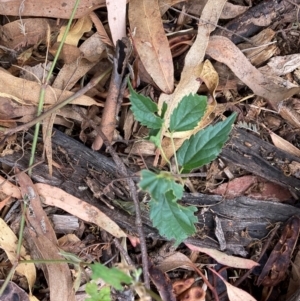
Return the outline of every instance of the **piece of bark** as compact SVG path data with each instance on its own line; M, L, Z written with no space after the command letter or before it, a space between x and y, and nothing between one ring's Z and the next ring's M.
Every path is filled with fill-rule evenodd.
M227 23L224 27L226 30L220 28L214 31L213 35L219 35L227 37L232 40L233 43L237 44L244 41L242 37L248 38L254 35L264 28L265 28L272 24L283 16L290 13L295 14L296 12L295 5L292 4L292 1L285 0L281 1L277 0L269 0L267 1L261 1L258 5L254 6L241 15ZM294 3L299 4L300 0L295 0ZM296 20L296 14L295 17Z
M290 205L268 201L260 201L245 197L241 197L233 199L225 199L221 196L199 194L195 195L185 194L182 203L186 205L196 205L199 209L197 214L199 222L197 226L200 231L192 238L187 239L187 242L204 247L219 248L214 232L214 226L213 213L218 215L224 233L228 251L237 254L246 255L245 248L253 239L261 239L268 233L270 224L278 222L283 222L295 214L300 214L300 209ZM89 175L89 167L100 173L102 177L108 177L112 179L118 178L118 167L107 157L86 147L81 143L56 130L53 139L53 146L57 154L62 147L70 159L68 164L64 164L60 170L54 169L52 178L49 177L46 164L41 164L34 168L32 177L35 181L59 187L69 193L94 205L115 221L123 229L130 233L136 234L135 220L133 216L115 206L114 211L94 198L89 190L82 190L86 185L84 181L85 177ZM235 129L231 138L221 153L221 157L229 161L232 160L247 170L252 169L254 173L284 186L293 187L300 187L300 182L297 178L285 176L280 164L295 161L299 163L299 159L279 150L271 144L262 140L251 133L241 129ZM29 153L25 151L24 157L21 152L1 157L0 161L10 166L16 166L22 170L28 167ZM162 239L159 235L157 230L153 228L147 212L143 211L143 229L147 237ZM256 143L257 150L254 146L250 148L244 145L246 141ZM207 210L202 215L201 208L207 207L214 211ZM269 161L264 155L273 155L273 161ZM247 161L245 155L250 155L256 159ZM129 196L124 195L123 200L130 200ZM267 152L260 153L261 148Z

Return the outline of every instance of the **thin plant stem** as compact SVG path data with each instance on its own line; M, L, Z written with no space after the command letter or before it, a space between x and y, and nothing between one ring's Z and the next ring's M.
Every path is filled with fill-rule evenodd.
M20 257L22 244L23 238L23 234L25 223L25 218L27 207L27 206L26 202L23 202L23 209L22 211L20 223L19 236L17 248L17 258L19 259Z
M170 137L171 143L173 150L175 162L177 175L178 173L179 175L179 168L177 158L175 146L173 137L173 133L170 133Z
M70 97L58 103L39 116L38 116L29 122L25 124L23 124L14 128L4 130L4 134L6 136L11 135L15 133L20 131L25 130L46 118L50 116L50 115L63 107L84 94L92 88L110 73L113 67L109 67L107 70L96 78L92 79L87 85L78 91Z
M4 292L10 280L13 276L18 264L20 263L16 262L12 267L9 272L0 289L0 295L1 297Z
M61 51L65 41L68 34L80 1L81 0L76 0L76 1L66 28L64 34L60 43L52 64L45 81L45 83L43 83L40 91L39 102L37 110L37 116L40 116L42 112L44 104L45 95L45 91L52 74L55 67ZM33 164L37 145L39 131L41 123L39 122L35 124L35 129L31 150L31 156L29 162L29 166L30 168ZM31 177L32 170L33 169L29 169L28 173Z

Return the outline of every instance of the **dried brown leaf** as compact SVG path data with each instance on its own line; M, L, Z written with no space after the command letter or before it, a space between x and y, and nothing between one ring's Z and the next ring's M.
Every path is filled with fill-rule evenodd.
M270 133L269 131L272 140L275 146L280 149L287 152L292 155L299 157L300 157L300 149L299 149L289 142L282 138L276 134L270 131Z
M27 47L38 44L43 41L46 41L47 34L48 28L51 28L53 32L56 24L54 20L47 19L43 18L38 18L34 19L28 18L30 19L18 20L14 21L6 24L0 28L0 43L1 45L11 49L19 49L23 47ZM1 11L1 5L0 8Z
M63 258L59 253L59 251L56 236L50 221L47 216L42 207L40 197L36 187L32 182L28 175L24 173L17 173L16 177L19 183L21 192L23 199L29 202L29 208L26 213L27 224L31 227L27 227L24 232L24 236L27 240L30 246L31 255L32 254L40 259L55 260L55 259L62 260ZM75 301L75 294L72 287L72 280L70 270L66 263L61 263L59 264L42 264L42 268L48 283L50 292L50 300L53 301L58 300Z
M6 72L7 71L0 70L0 96L11 98L20 103L24 105L37 105L38 103L41 86L35 82L29 81L15 77ZM45 96L45 105L51 105L56 104L58 97L62 100L72 96L74 93L69 91L65 91L47 86ZM83 95L74 100L71 104L78 104L86 106L96 105L99 106L103 106L103 104L99 103L90 97Z
M36 184L37 190L43 198L44 203L51 206L55 206L62 209L71 214L87 222L93 223L97 225L112 235L119 238L122 237L126 237L126 235L116 223L97 208L94 206L75 197L56 187L51 186L46 184L39 183ZM68 199L68 202L64 201Z
M160 14L158 3L156 0L132 0L129 4L129 9L128 13L134 46L145 68L159 88L166 93L172 93L174 86L174 73L172 57L168 41L164 31Z
M241 81L242 81L257 95L266 98L275 109L277 109L280 102L281 101L288 98L293 95L300 92L300 88L285 80L274 76L272 77L265 75L255 68L238 48L227 38L219 36L214 36L210 38L206 53L214 59L227 65Z
M63 19L69 19L75 4L75 0L67 0L69 1L61 0L41 0L37 2L36 0L26 0L25 5L24 4L24 0L8 0L10 1L0 2L0 10L1 14L5 15L14 16L32 16L49 17ZM89 13L97 8L105 6L105 0L81 0L75 14L74 18L77 19Z

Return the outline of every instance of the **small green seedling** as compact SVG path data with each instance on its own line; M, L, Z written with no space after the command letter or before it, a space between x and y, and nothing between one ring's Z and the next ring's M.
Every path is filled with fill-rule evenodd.
M154 225L159 231L159 233L169 239L175 239L176 246L189 236L194 234L196 230L195 225L197 218L194 214L198 209L193 206L183 206L176 202L182 198L184 189L184 181L178 176L182 173L188 173L193 169L198 168L209 163L219 155L223 146L228 139L234 122L236 117L235 113L223 121L219 122L215 125L211 125L193 135L183 143L177 152L173 152L177 170L177 175L164 171L157 173L147 170L141 170L141 179L139 183L140 188L149 193L151 198L150 203L150 217ZM149 98L135 92L129 82L131 109L134 115L135 119L145 126L150 129L149 138L159 150L165 159L164 151L161 145L163 129L166 127L164 117L167 107L165 103L160 113L157 105ZM172 137L175 132L180 132L193 130L198 124L204 115L207 107L207 96L190 95L184 97L173 111L170 117L169 125L167 130L170 135L172 145L174 146L174 142Z

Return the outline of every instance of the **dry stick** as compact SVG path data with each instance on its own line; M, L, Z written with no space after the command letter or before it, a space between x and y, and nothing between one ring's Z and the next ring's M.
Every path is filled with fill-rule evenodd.
M77 98L83 95L92 88L96 85L105 77L111 72L112 68L110 66L104 73L93 79L84 87L75 93L75 94L68 98L58 103L52 107L44 113L35 118L29 122L20 126L15 127L15 128L3 130L3 135L8 136L23 130L26 130L37 123L37 122L41 122L44 119L71 102ZM4 137L4 139L0 142L0 146L3 143L6 137Z
M144 278L145 287L150 290L149 268L146 244L145 238L142 226L141 212L135 184L132 178L129 177L126 167L122 160L119 157L102 131L97 127L93 121L89 120L90 124L101 138L111 155L114 161L118 167L120 175L123 176L128 177L126 180L129 187L130 193L134 203L135 207L136 214L136 218L135 223L140 240L141 249L142 257L142 262Z
M113 138L113 136L117 121L117 116L119 108L118 102L122 101L123 97L122 93L124 93L125 87L123 87L123 78L125 74L125 69L127 65L130 53L130 49L123 40L117 42L116 50L115 54L113 58L113 70L106 100L102 114L101 122L98 128L102 130L103 134L107 137L108 141L111 142ZM102 147L103 143L101 136L97 135L92 145L92 150L98 150Z
M132 260L117 238L116 237L113 241L118 250L121 252L127 262L127 264L133 266L133 267L135 266Z

